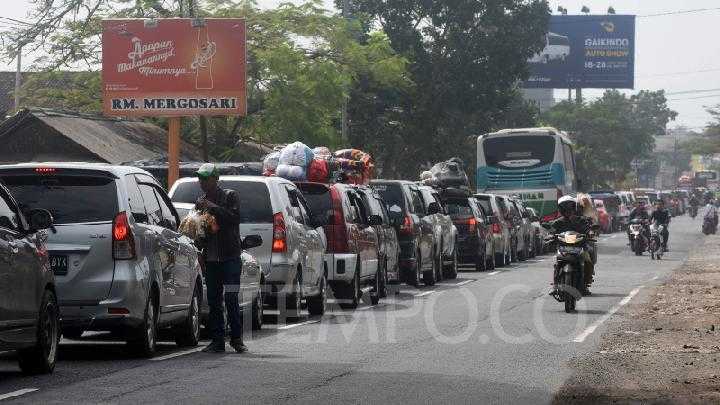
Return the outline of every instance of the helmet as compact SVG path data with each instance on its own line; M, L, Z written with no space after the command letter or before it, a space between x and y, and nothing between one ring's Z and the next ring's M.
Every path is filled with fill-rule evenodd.
M576 198L568 195L561 197L558 201L558 207L560 212L563 216L567 216L571 214L576 214L578 211L578 203Z

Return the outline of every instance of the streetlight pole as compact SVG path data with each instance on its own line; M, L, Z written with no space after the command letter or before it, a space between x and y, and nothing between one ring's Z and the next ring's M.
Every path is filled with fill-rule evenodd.
M342 98L343 100L341 114L341 137L343 142L347 142L349 137L348 118L348 114L349 94ZM347 21L349 18L349 0L343 0L342 5L342 15Z
M16 63L17 61L16 70L15 80L14 97L14 109L16 113L19 110L20 106L20 90L22 82L21 62L22 46L23 45L19 45L16 54Z

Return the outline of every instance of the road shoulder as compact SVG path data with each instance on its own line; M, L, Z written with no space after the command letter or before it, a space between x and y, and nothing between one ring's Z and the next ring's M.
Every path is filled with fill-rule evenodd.
M555 403L686 403L719 403L720 397L720 236L711 236L701 239L702 245L692 250L687 261L662 283L646 292L648 299L632 303L612 319L597 351L572 360L575 373L557 393Z

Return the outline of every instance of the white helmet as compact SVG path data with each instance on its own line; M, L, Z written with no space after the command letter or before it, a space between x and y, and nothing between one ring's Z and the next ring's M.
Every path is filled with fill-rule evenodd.
M569 195L561 197L558 201L558 208L561 214L564 215L567 213L572 213L576 214L578 211L578 203L576 198Z

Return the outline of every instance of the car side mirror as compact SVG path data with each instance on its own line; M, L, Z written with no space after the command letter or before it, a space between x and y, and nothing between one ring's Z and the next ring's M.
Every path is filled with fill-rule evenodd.
M428 209L428 215L432 215L439 214L441 211L440 206L437 202L433 202L429 204Z
M369 225L372 226L379 226L383 224L383 220L381 216L377 215L371 215L368 220Z
M594 231L598 231L600 230L600 226L596 224L594 224L591 226L591 230Z
M51 228L53 225L53 218L50 212L46 210L42 209L34 209L29 212L29 223L30 231L34 232L45 229Z
M145 213L133 212L132 215L135 221L139 223L148 224L149 220L149 216Z
M242 244L242 248L245 249L250 249L261 246L263 243L262 237L259 235L248 235L243 239Z

